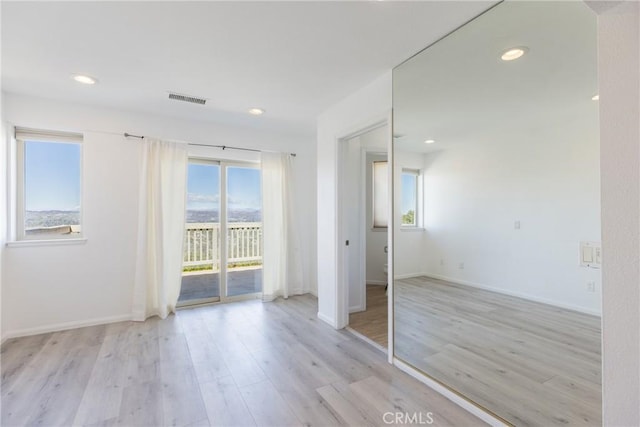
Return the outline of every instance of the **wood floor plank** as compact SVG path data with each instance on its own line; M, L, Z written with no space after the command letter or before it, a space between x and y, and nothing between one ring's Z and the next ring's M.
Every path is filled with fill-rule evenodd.
M381 425L381 417L376 417L372 408L367 404L361 401L350 391L346 382L339 382L318 388L318 392L331 409L341 420L345 425L352 426L376 426Z
M290 409L280 394L269 380L266 379L262 381L241 387L240 392L255 421L258 426L283 426L302 426L301 422Z
M2 396L10 391L19 375L30 362L53 336L52 334L43 334L16 339L9 340L2 345L2 350L0 353L0 363L2 375L1 377L2 383Z
M162 384L160 379L148 382L137 382L129 384L123 391L123 397L119 416L115 425L128 426L154 426L171 425L164 422L163 413Z
M84 393L100 349L100 345L93 345L89 347L76 347L70 351L52 380L42 392L41 399L32 402L32 414L27 420L27 425L71 425Z
M163 418L166 425L185 426L208 418L191 357L185 336L178 332L181 328L171 328L172 335L166 335L159 340L160 359L160 371L162 386Z
M350 314L349 319L349 326L356 331L371 339L375 342L386 348L388 344L388 302L385 290L385 286L375 285L366 285L366 305L367 309L364 311Z
M124 388L127 384L126 369L120 369L127 363L131 346L130 335L130 330L124 329L117 334L110 334L106 336L99 353L73 422L74 425L97 425L116 418L120 415L120 408Z
M236 427L255 426L256 423L248 409L241 395L239 390L232 377L229 375L205 383L201 383L200 386L209 421L212 426L223 426Z

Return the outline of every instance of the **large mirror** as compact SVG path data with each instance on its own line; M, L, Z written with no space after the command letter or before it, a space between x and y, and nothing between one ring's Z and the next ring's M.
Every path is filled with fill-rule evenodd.
M393 72L394 182L394 356L506 422L515 425L601 425L601 346L600 199L596 16L583 2L535 2L505 1L397 67Z

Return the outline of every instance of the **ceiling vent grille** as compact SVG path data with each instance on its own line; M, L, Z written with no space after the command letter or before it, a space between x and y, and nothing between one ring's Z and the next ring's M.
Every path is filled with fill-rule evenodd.
M204 98L200 98L192 96L174 93L169 93L169 99L193 103L203 105L208 101Z

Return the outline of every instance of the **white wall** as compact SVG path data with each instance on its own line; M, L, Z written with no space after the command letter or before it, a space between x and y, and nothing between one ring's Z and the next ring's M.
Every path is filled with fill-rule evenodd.
M347 300L344 278L339 277L339 264L338 249L342 249L342 242L338 242L338 190L338 147L339 139L388 118L391 108L391 71L379 78L325 111L318 117L317 132L317 238L318 243L317 256L319 318L338 328L344 327L348 321L346 304ZM341 297L337 297L340 289Z
M106 323L130 318L133 283L135 275L135 259L137 235L137 213L138 171L140 156L139 144L132 143L121 136L90 132L85 132L83 146L83 232L87 240L84 244L17 247L7 247L4 256L5 267L3 284L4 302L3 312L6 337L59 329L87 323ZM10 103L7 108L8 117L13 118Z
M84 132L83 159L83 229L88 240L82 245L9 247L4 249L3 258L2 338L12 336L127 318L131 312L131 296L135 264L134 256L137 229L138 153L140 145L121 136L123 132L201 143L233 145L297 153L296 161L297 209L300 216L308 219L302 228L304 278L311 291L315 291L315 178L313 171L315 160L315 147L312 138L307 139L199 122L193 122L137 113L90 107L5 93L4 117L10 124L45 129Z
M426 245L423 249L423 271L428 275L460 283L483 287L521 297L595 314L601 313L601 270L580 266L580 241L600 241L600 185L597 104L587 99L586 106L571 119L542 124L534 120L531 129L495 130L488 137L441 149L427 156L424 172ZM595 282L595 293L588 290L589 282ZM517 220L521 229L514 228Z
M640 32L640 5L630 0L599 15L598 22L601 147L603 263L603 367L604 413L603 422L604 426L640 426L640 173Z

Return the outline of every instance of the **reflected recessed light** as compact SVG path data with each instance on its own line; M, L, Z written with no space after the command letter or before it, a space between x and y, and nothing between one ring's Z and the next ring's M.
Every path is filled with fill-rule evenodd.
M591 99L594 101L598 101L599 99L599 94L595 94L597 95L594 95Z
M93 77L86 75L79 74L75 74L71 76L76 82L88 85L93 85L97 83L97 79Z
M247 111L251 114L254 115L261 115L265 113L265 110L260 108L251 108Z
M435 143L435 140L431 139L428 139L423 142L426 144L431 144Z
M524 54L528 52L528 48L526 47L515 47L507 50L502 53L501 58L504 61L511 61L519 58L523 56Z

